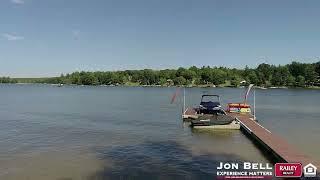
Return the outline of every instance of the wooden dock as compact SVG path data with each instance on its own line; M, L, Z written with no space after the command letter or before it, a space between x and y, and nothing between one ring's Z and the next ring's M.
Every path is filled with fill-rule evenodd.
M275 162L301 163L303 167L304 166L310 163L316 166L319 174L320 168L320 162L309 157L300 152L292 146L285 140L276 134L270 131L252 119L250 114L246 113L247 114L233 113L228 113L228 115L232 116L238 119L241 125L241 129L246 133L247 133L250 138L259 144L263 151L273 156L273 159L275 159ZM196 115L196 111L192 108L187 108L183 114L183 118L191 117Z
M277 160L277 162L281 162L300 163L304 166L311 163L317 167L319 173L320 167L320 163L317 161L305 155L297 150L281 137L273 133L261 125L257 122L253 120L249 114L227 113L231 116L236 117L240 122L242 127L249 135L251 137L264 147L264 150L270 152Z

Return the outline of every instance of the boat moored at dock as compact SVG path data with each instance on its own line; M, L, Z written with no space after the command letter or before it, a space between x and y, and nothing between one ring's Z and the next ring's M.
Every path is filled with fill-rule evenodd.
M221 129L240 129L240 125L236 118L233 117L228 115L227 114L221 106L220 100L220 96L216 95L202 95L200 104L198 107L192 108L188 108L184 112L182 116L185 121L187 121L191 122L191 127L196 128L200 128ZM208 98L215 98L215 101L214 101Z

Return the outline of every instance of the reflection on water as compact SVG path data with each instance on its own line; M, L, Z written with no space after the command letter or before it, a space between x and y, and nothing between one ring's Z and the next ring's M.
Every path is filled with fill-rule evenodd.
M213 136L211 137L221 139L225 138L227 139L229 138L233 138L231 137L239 132L238 130L229 130L217 129L213 131L214 130L208 129L191 129L191 131L194 135L201 134L209 136Z
M194 141L189 142L188 146L193 153L194 154L199 154L197 155L214 153L219 154L223 154L225 153L232 154L242 159L246 159L250 161L265 162L269 162L268 157L265 157L259 149L240 131L232 130L233 131L228 130L224 130L212 131L203 129L192 129L192 134Z
M214 179L216 172L216 168L220 161L226 161L241 162L243 159L235 155L226 153L214 154L206 154L196 155L187 149L189 148L172 141L166 141L162 142L146 142L142 144L126 146L122 146L110 149L98 148L97 151L102 159L113 162L113 168L109 169L107 168L97 173L88 179Z
M104 169L112 168L112 164L105 160L103 161L99 159L93 154L86 152L80 153L76 151L63 151L51 151L39 153L32 153L20 155L15 156L7 158L6 160L2 159L0 162L0 175L1 179L10 180L22 180L26 179L35 180L53 180L82 179L86 179L89 174L93 174Z
M269 162L257 147L240 131L217 131L193 130L181 121L181 104L169 104L174 88L146 88L96 87L65 86L60 88L46 85L0 85L0 179L52 179L56 180L85 179L141 179L214 179L217 162L223 161L242 161ZM303 140L307 137L313 139L319 138L319 120L320 115L316 105L319 98L319 91L281 90L257 91L257 108L259 121L269 129L280 134L310 155L320 158L318 153L319 147L314 143ZM204 89L215 94L220 94L223 102L238 101L243 93L243 89L218 88ZM186 89L188 105L196 105L200 99L203 88ZM300 111L293 111L298 101Z

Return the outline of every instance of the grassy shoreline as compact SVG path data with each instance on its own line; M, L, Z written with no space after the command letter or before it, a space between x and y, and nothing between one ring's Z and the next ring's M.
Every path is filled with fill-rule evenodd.
M1 84L11 84L26 85L39 84L43 85L62 86L91 86L110 87L160 87L164 88L173 87L179 88L177 87L192 88L246 88L246 86L237 86L237 87L226 84L220 85L207 84L197 85L169 85L171 86L165 85L143 85L135 83L124 84L114 85L113 84L109 85L93 85L65 84L54 84L48 83L30 82L19 82L15 83L0 83ZM278 87L274 86L268 87L255 86L256 89L266 90L267 89L309 89L320 90L320 87L318 86L295 87L290 87L284 86Z

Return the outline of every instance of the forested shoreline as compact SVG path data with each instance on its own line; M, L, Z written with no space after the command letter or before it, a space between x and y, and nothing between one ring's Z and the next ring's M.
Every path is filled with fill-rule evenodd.
M320 61L316 63L306 63L292 62L291 64L283 65L271 65L264 63L260 64L257 68L250 68L246 65L245 69L240 69L221 67L211 67L207 66L199 67L193 66L189 68L185 68L157 70L148 69L138 70L112 71L107 71L87 72L83 71L79 72L74 72L70 74L63 74L59 77L39 78L20 78L0 77L0 83L37 83L60 84L91 85L117 85L140 86L229 86L236 87L242 85L253 84L264 87L278 86L293 87L309 87L320 86Z

